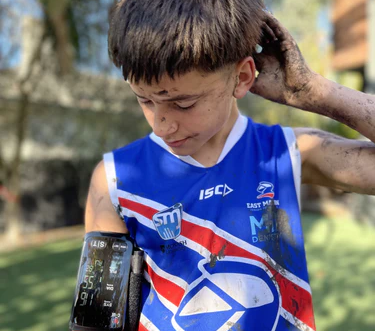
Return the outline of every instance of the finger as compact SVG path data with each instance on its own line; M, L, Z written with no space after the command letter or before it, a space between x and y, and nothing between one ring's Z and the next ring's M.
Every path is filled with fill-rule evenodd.
M289 39L293 39L289 32L274 16L269 13L265 13L266 17L265 21L267 25L271 28L274 33L276 37L282 41L283 40Z
M277 38L274 33L272 29L268 26L266 22L265 21L262 27L263 35L265 38L267 42L273 41L277 40Z

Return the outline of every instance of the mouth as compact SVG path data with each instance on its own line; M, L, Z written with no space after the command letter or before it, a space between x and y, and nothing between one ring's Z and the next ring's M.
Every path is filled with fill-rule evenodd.
M185 144L185 142L191 137L187 137L187 138L181 140L171 141L165 141L166 144L170 147L175 148L180 147Z

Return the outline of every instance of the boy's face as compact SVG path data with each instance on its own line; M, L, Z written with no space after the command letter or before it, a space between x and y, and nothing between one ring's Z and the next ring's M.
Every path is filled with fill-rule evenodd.
M193 71L173 79L167 76L162 77L159 83L149 85L142 81L138 84L130 83L131 88L136 95L145 116L154 133L161 138L170 148L172 152L180 156L189 155L197 159L204 155L206 159L215 156L222 149L226 139L238 115L236 100L233 96L233 92L236 85L236 76L235 71L232 67L213 73L203 73L199 71Z

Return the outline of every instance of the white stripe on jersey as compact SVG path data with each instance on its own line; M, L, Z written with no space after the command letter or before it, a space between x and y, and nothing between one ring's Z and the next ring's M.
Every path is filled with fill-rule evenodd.
M293 129L289 127L283 127L283 132L286 140L292 165L293 175L294 181L299 207L300 211L301 209L301 171L302 173L301 164L301 156L298 147L295 135Z
M146 256L146 259L145 259L148 265L152 268L154 272L165 279L170 280L168 281L172 282L180 287L185 291L187 289L188 285L188 283L184 280L183 279L173 275L166 272L162 269L158 267L156 263L148 256Z
M119 204L117 194L117 179L114 161L114 156L112 152L108 153L105 153L103 157L106 174L106 176L108 187L109 194L113 205L116 210L118 205Z
M315 330L309 327L309 326L305 324L296 317L283 308L281 308L281 316L293 325L295 325L299 330L304 331L313 331Z
M145 315L141 314L140 319L140 323L143 325L146 330L151 331L160 331Z

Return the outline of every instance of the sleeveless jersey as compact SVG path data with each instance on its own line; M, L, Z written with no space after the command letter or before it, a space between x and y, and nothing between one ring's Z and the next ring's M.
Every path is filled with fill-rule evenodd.
M187 163L156 143L148 136L104 156L110 195L116 209L124 220L131 235L145 253L145 283L142 290L143 303L139 330L203 330L254 330L259 331L278 330L315 330L311 293L308 277L298 199L287 140L280 126L267 126L255 123L248 119L244 133L221 161L213 167L205 168Z

